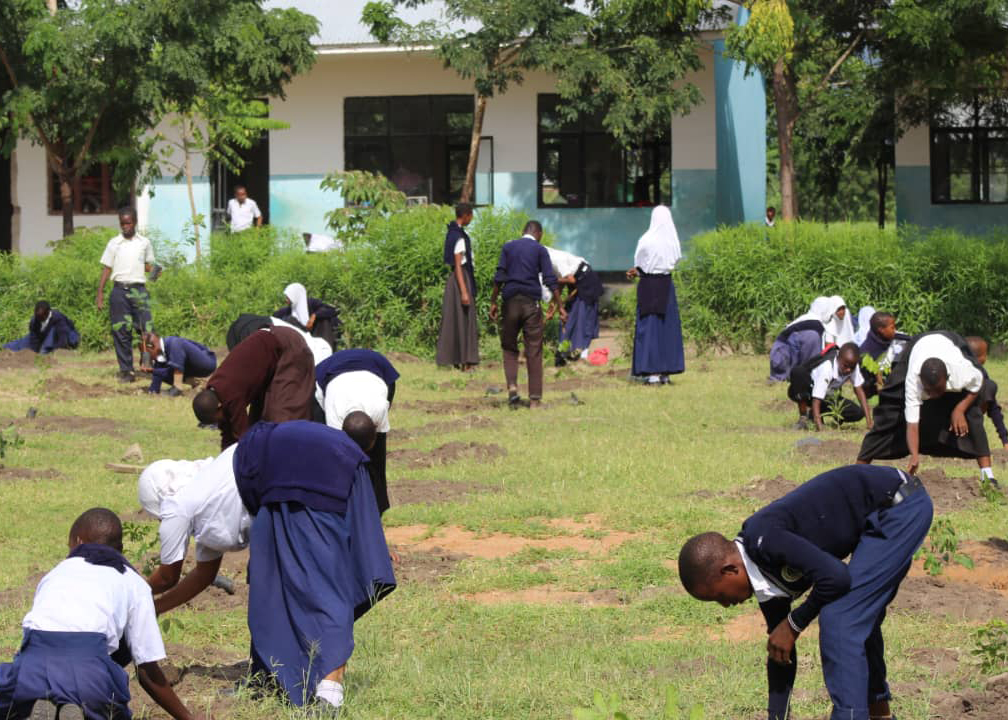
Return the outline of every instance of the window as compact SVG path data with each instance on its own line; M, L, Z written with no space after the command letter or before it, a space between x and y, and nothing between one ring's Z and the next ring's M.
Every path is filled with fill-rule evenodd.
M111 165L104 163L96 163L89 168L73 181L74 214L115 214L120 207L132 204L131 194L116 196L112 182L114 171ZM49 170L49 214L62 214L62 202L59 179L55 173Z
M1004 127L1004 114L993 111L989 105L978 99L971 105L957 106L943 112L932 126L930 139L931 145L930 152L932 199L933 204L963 203L982 204L1008 203L1008 127Z
M647 206L671 203L671 148L668 132L628 148L625 148L604 130L600 116L582 118L574 122L564 122L558 113L559 95L538 95L538 203L540 207L592 207Z
M345 166L347 170L362 170L381 173L409 197L425 198L428 202L449 204L457 201L461 194L467 167L475 101L471 95L436 95L432 96L406 96L346 98L344 103L345 139Z

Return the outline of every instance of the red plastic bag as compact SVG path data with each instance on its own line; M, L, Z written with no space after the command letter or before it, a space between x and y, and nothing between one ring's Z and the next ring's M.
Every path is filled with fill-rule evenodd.
M589 364L595 366L601 366L607 364L609 352L608 348L603 347L592 351L588 357Z

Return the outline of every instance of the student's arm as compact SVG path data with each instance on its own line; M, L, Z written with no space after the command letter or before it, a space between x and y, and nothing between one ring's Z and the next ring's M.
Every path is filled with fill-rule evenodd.
M993 423L1003 446L1008 447L1008 428L1006 428L1003 413L1000 406L995 399L989 403L987 413Z
M789 662L783 664L776 662L768 655L766 666L768 683L768 720L786 720L791 695L797 671L797 652L792 645ZM787 624L787 618L792 604L788 598L776 598L759 605L767 623L768 635L783 623Z
M813 396L812 403L812 413L815 426L817 431L823 431L823 425L821 413L822 405L822 399Z
M158 615L165 613L191 600L212 584L213 580L217 576L221 563L221 558L219 557L213 560L205 561L197 561L195 567L172 588L155 599L155 608Z
M111 274L111 267L103 265L96 295L95 303L98 310L102 310L104 302L103 296L104 292L104 288Z
M856 386L854 390L866 419L867 429L871 430L873 427L873 420L871 408L866 395L862 386Z
M137 677L140 685L157 704L176 720L191 720L203 717L189 711L176 694L160 669L158 662L148 662L137 666Z
M546 315L546 320L551 319L558 310L560 314L561 321L565 322L567 318L566 310L562 306L560 298L560 287L549 256L548 252L545 247L540 246L539 261L543 284L552 290L552 301Z
M152 591L155 595L163 593L175 586L178 582L181 576L181 572L183 561L179 561L171 564L160 564L151 574L147 579Z
M500 289L500 284L495 281L492 292L489 313L490 320L496 322L498 314L497 300Z
M471 303L471 299L469 295L469 290L465 279L462 262L464 255L463 253L456 253L454 256L454 276L459 288L461 298L461 302L464 307L468 307Z
M952 412L951 417L950 429L956 436L961 437L966 436L969 432L968 424L965 417L965 414L975 401L978 396L978 392L971 392L966 395L955 407Z
M909 455L907 470L908 474L915 475L919 466L919 423L910 423L908 422L906 426L906 439Z

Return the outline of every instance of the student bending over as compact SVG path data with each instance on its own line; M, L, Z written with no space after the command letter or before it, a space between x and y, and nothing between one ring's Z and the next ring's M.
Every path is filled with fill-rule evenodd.
M866 418L869 430L873 425L871 411L863 387L864 382L859 366L861 356L857 346L851 341L840 348L832 347L820 356L791 370L791 380L788 390L788 397L799 405L798 429L806 429L808 419L813 420L817 432L823 429L822 414L827 407L831 409L839 424L857 422ZM841 386L850 382L859 401L860 407L841 395Z

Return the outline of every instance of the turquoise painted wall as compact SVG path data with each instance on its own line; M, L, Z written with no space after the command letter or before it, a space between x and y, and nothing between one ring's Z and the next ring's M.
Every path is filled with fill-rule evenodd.
M714 42L716 137L717 141L716 224L732 224L763 221L766 205L766 106L765 85L762 75L755 70L747 75L744 65L724 56L725 43L722 39ZM737 22L742 26L748 21L749 11L743 8L739 11Z
M320 184L324 175L283 175L270 177L270 224L303 232L326 234L332 232L326 229L325 214L335 208L342 207L342 198L338 194L320 189Z
M961 204L937 205L931 203L930 168L926 166L897 166L895 173L895 192L898 223L917 225L923 227L950 227L972 233L984 233L999 227L1008 228L1008 205Z
M153 183L154 195L149 202L149 212L147 226L148 231L153 230L157 235L171 243L178 244L180 250L191 260L194 255L194 247L183 242L186 221L191 219L191 212L186 183L177 183L171 178L164 178ZM194 179L194 194L198 211L204 215L207 228L210 222L211 192L209 180L205 175ZM205 228L201 233L201 238L206 236Z

